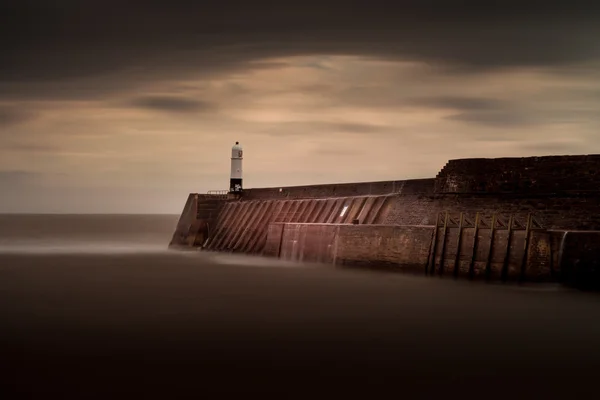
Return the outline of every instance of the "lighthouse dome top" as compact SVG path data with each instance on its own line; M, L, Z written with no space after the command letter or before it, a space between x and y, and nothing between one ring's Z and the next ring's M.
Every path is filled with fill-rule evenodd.
M236 142L236 143L232 148L232 159L237 159L241 160L243 155L242 146L238 143L240 142Z

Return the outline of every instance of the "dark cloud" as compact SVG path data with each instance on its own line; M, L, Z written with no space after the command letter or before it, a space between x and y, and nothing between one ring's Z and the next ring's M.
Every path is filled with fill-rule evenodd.
M471 123L493 127L505 128L512 127L516 127L534 124L539 121L529 116L525 113L519 112L493 111L485 111L481 112L476 111L472 112L466 112L452 115L444 118L450 120Z
M567 123L600 122L600 115L593 109L581 109L572 106L558 108L551 103L545 104L529 99L515 98L510 101L489 98L467 97L440 96L432 97L415 98L406 100L405 105L419 106L440 109L452 109L460 112L445 117L446 120L457 121L491 127L508 128L554 123L569 124ZM546 92L546 99L568 99L572 102L581 99L587 101L587 107L594 107L594 101L600 103L597 90L589 89L556 91L550 98Z
M524 107L518 107L496 110L469 111L448 116L444 119L491 127L502 128L522 127L546 124L600 123L600 114L593 110L582 110L565 108L561 109L554 109L550 108L542 109L543 110Z
M194 64L196 57L193 53L186 56L170 55L173 65L168 68L162 67L158 68L152 61L138 60L138 64L148 63L144 66L140 66L128 68L117 68L105 73L91 74L87 76L70 76L66 75L59 78L28 79L24 80L1 76L2 66L0 62L0 99L23 101L39 100L48 101L56 100L61 101L68 101L72 100L83 101L129 96L134 92L142 90L145 85L150 85L165 81L169 82L170 88L177 89L182 86L171 81L198 77L208 79L225 71L229 73L242 72L248 72L281 67L288 64L275 62L264 62L248 60L240 60L237 64L231 61L221 62L216 58L212 64L201 60Z
M253 125L253 131L271 136L286 137L294 136L313 137L330 136L334 134L342 134L346 137L353 134L360 136L365 134L384 133L393 133L395 128L391 127L371 124L353 123L347 123L343 122L337 123L325 122L316 120L310 121L279 122L275 125L270 123L248 123L248 127Z
M511 107L511 102L501 99L455 95L451 96L446 95L438 96L414 96L412 93L421 89L435 89L435 84L426 83L427 71L418 77L424 83L420 84L408 81L406 90L398 83L408 80L404 77L387 85L368 84L347 86L336 90L333 86L323 85L301 86L296 90L312 94L320 94L322 98L328 99L331 104L342 104L355 106L397 109L418 107L436 109L450 109L462 111L495 110L503 110ZM435 76L434 73L428 76ZM517 101L521 99L513 99Z
M341 123L337 124L320 124L325 128L330 130L343 132L346 133L371 133L387 131L391 128L388 127L369 124L351 123Z
M188 98L173 96L144 96L135 99L130 102L130 104L136 107L152 110L170 112L181 112L185 113L194 112L203 112L212 111L217 107L212 103Z
M516 66L559 66L599 59L600 53L596 38L600 36L600 15L597 4L571 2L560 5L549 2L506 1L495 4L487 2L418 1L388 2L367 1L347 3L321 1L313 3L302 2L228 1L193 3L174 0L168 2L62 1L20 1L3 1L0 11L0 42L3 52L0 68L0 83L23 83L105 78L131 83L140 79L154 79L191 74L220 74L265 57L316 54L360 55L396 59L425 61L433 64L462 66L464 72Z
M406 100L405 104L415 106L435 108L443 108L459 110L492 110L503 109L508 106L507 102L501 100L495 99L471 97L461 97L443 96L441 97L437 97L415 98Z
M28 110L21 107L15 106L0 106L0 127L5 127L22 123L35 118L36 117L36 113Z
M586 103L591 102L600 103L600 88L591 88L569 87L562 86L546 89L535 95L536 98L540 100L556 99L560 100L561 99L567 98L571 101L576 102L584 102ZM597 76L588 78L590 83L600 82L600 66L599 66ZM580 78L582 77L575 72L576 77Z
M42 175L38 173L34 172L19 170L0 170L0 186L4 189L8 189L12 187L18 187L31 184L36 182L40 179Z
M295 88L298 92L310 94L321 94L334 92L335 88L333 85L320 83L315 83L317 84L302 85Z
M544 113L537 113L533 112L532 114L541 120L544 120L548 122L564 124L577 123L600 123L600 114L598 111L598 107L600 107L600 101L593 103L588 103L585 108L580 108L566 107L559 109L549 109Z

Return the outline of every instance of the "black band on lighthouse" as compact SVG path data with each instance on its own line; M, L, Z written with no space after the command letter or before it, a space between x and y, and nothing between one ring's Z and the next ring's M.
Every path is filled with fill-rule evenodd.
M242 192L242 179L240 178L231 178L230 181L230 192L234 193L238 193Z

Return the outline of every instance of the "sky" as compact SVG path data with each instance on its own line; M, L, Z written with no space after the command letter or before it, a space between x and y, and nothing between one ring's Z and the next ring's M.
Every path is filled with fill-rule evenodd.
M562 5L531 1L486 3L448 0L327 2L207 1L57 1L5 0L0 5L0 213L180 213L188 193L228 189L231 147L238 140L244 148L244 184L245 188L362 181L395 180L434 177L449 159L600 153L600 6L569 1Z

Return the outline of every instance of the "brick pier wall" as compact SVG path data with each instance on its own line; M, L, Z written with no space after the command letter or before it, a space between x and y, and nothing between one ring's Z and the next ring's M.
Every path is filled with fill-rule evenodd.
M223 207L227 200L224 196L203 195L197 194L190 194L187 200L181 215L176 226L173 236L169 244L169 248L174 249L191 249L201 247L210 236Z
M378 225L309 224L296 223L287 224L272 224L268 232L267 243L264 254L294 261L329 263L333 265L386 269L424 273L428 258L433 234L433 227L392 226Z
M495 231L492 239L491 229L478 229L475 243L475 228L460 229L456 228L447 229L445 233L440 227L434 236L435 226L345 225L341 224L273 223L269 226L263 255L294 261L326 263L341 266L356 267L452 277L512 281L522 280L537 282L549 282L555 280L556 271L552 267L550 244L550 235L544 231L532 231L529 236L529 246L526 246L526 231L514 231L510 236L507 230Z
M435 231L439 212L461 213L472 220L477 213L488 217L494 214L524 216L532 213L546 233L539 230L532 234L527 267L528 276L543 280L560 275L562 262L569 266L569 271L580 270L572 265L586 265L587 271L596 269L592 256L600 246L600 242L592 231L600 231L600 155L450 160L440 171L435 178L391 181L246 189L240 199L214 200L193 193L188 199L171 243L172 248L201 247L206 250L272 255L276 253L284 258L362 266L375 265L419 269L423 268L423 249L432 245L425 237ZM509 244L506 232L499 231L494 239L491 256L487 252L491 241L484 230L478 233L481 246L475 250L469 247L475 232L465 229L457 263L454 227L447 232L443 265L439 264L441 255L437 252L435 257L438 273L443 274L457 266L458 276L465 274L466 265L475 253L475 276L482 270L495 278L503 274L511 279L519 274L518 259L523 259L524 232L514 232ZM558 232L585 231L571 237L581 237L581 241L570 240L557 245ZM269 237L277 237L278 233L282 243L271 242ZM508 270L503 259L509 247ZM490 259L484 269L481 264L486 256ZM559 250L569 257L558 257Z
M362 196L319 198L310 198L287 200L282 199L262 200L256 199L227 202L215 223L215 228L205 248L209 250L261 254L265 248L269 226L273 223L314 223L337 224L352 224L355 220L360 224L376 224L387 218L393 199L393 195L378 195L374 196Z
M437 213L447 210L472 214L478 212L490 214L496 213L515 214L534 213L547 229L600 230L600 155L578 155L576 156L552 156L540 157L450 160L441 170L434 179L433 192L405 193L403 197L398 197L392 210L388 215L387 224L431 224Z
M348 197L374 195L401 194L411 195L412 194L433 194L434 191L435 179L421 179L389 181L335 184L311 185L304 186L246 189L244 192L244 199L249 200L301 199L343 197Z
M438 213L448 211L455 213L464 212L473 219L477 212L487 215L491 215L495 213L525 215L529 213L534 213L545 228L552 229L589 230L600 230L600 195L588 193L579 195L534 195L508 194L504 195L496 194L485 195L477 194L454 194L412 195L396 196L391 203L391 208L383 223L401 225L429 225L433 224Z
M600 155L579 155L575 156L553 156L514 158L470 159L450 160L437 175L435 181L435 193L499 193L550 194L574 192L599 192L598 183L600 179Z
M187 199L177 224L172 238L169 244L169 248L176 248L180 249L194 246L195 242L195 233L200 229L199 224L196 218L197 202L198 196L195 194L190 194Z

